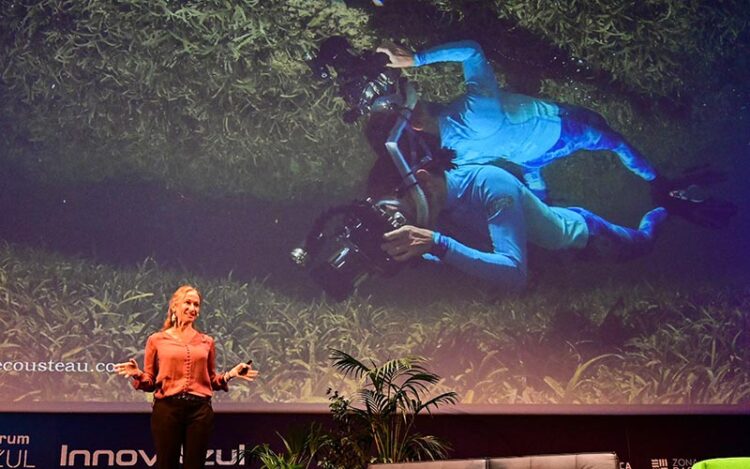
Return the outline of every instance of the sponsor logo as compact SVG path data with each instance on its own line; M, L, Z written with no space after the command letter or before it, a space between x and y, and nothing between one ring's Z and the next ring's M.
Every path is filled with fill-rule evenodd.
M29 469L37 468L31 459L28 447L31 443L31 439L29 435L0 435L0 464L0 468Z
M67 445L62 445L60 450L59 467L130 467L144 464L149 467L154 467L156 463L156 456L141 449L121 449L117 450L105 449L90 450L86 449L72 449ZM237 449L233 449L227 452L220 449L208 449L206 459L206 466L245 466L245 457L238 464L239 455L245 453L245 445L239 444Z
M698 461L696 458L656 458L651 460L651 469L691 469L694 464Z

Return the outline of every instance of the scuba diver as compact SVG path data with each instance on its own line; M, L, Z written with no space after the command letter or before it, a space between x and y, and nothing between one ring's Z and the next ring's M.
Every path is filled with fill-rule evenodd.
M378 157L369 174L365 199L329 208L317 217L303 242L289 253L294 264L306 269L329 296L338 301L348 298L362 282L373 276L395 276L409 260L419 257L449 265L493 284L519 289L527 282L527 242L552 250L575 250L583 259L624 261L645 255L652 249L657 232L670 213L682 215L704 226L723 227L737 210L732 204L706 196L703 187L721 180L720 175L702 169L671 181L662 177L618 134L609 128L601 116L585 109L551 103L501 91L478 44L468 41L450 44L417 55L395 45L356 55L345 37L333 36L322 42L318 53L307 62L316 78L335 83L348 108L341 116L349 124L366 115L365 135ZM617 153L629 169L651 183L657 207L644 215L637 229L616 225L585 209L576 207L557 207L546 204L539 168L578 149L608 149ZM422 101L412 83L401 75L399 68L449 60L462 61L468 92L447 107ZM502 157L526 167L525 184L507 171L490 163Z
M454 163L459 166L467 164L484 164L503 159L521 166L525 184L543 201L547 198L546 185L540 169L555 160L571 155L578 150L607 150L615 153L628 170L651 184L653 200L658 204L665 207L670 213L680 215L698 224L717 228L726 226L736 211L735 204L705 196L700 187L722 181L721 174L707 170L691 172L676 180L669 180L658 173L639 151L632 146L622 135L610 128L605 119L597 113L582 107L547 101L506 91L499 87L493 71L480 46L475 41L462 41L446 44L416 53L389 42L376 50L388 56L390 68L419 67L439 62L461 62L467 93L446 105L419 101L414 109L412 124L415 128L439 135L442 148L454 150L456 157Z
M426 221L418 225L408 224L383 234L381 248L392 258L400 262L420 257L450 266L494 285L516 290L524 287L527 277L527 242L549 250L577 250L584 259L622 262L642 256L651 251L660 226L667 218L667 211L660 206L644 214L637 230L616 225L583 208L548 206L513 175L501 168L491 165L472 165L454 166L448 158L429 158L426 164L418 165L413 173L426 201ZM415 202L408 196L382 200L392 211L400 211L407 220L417 220ZM396 181L393 176L379 174L372 179Z

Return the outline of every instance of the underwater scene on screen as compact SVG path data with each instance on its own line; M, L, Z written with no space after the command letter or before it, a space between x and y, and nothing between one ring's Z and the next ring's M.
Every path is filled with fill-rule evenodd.
M435 392L457 391L460 405L747 406L750 401L750 183L750 11L742 1L557 2L442 0L383 1L143 0L93 1L11 0L0 19L0 400L6 408L33 403L142 403L151 398L112 372L111 365L133 357L142 364L145 339L163 325L170 294L182 283L196 285L204 298L198 328L216 339L218 370L252 358L261 375L256 383L215 394L216 402L257 404L328 403L329 388L352 393L359 382L330 368L332 348L376 364L398 357L424 357L427 367L442 377ZM447 148L456 159L483 156L446 174L494 174L542 207L581 207L599 217L571 215L575 241L551 241L529 214L498 222L517 199L483 199L497 179L476 183L481 219L472 232L461 209L441 212L449 227L443 233L479 251L463 252L449 241L431 238L429 251L402 262L386 258L381 235L399 226L420 224L411 209L390 218L390 201L368 206L371 188L385 186L373 168L394 163L385 145L394 121L372 132L382 114L405 119L413 157ZM646 252L622 254L614 224L643 233L643 215L661 205L666 208ZM439 191L415 179L423 165L410 167L392 187L396 198L424 186L428 208ZM472 141L473 124L512 129L479 151ZM508 286L492 279L496 253L516 252ZM390 43L408 52L404 69L385 66L395 60L375 50ZM438 120L433 148L417 123L421 110ZM582 247L597 237L605 241L596 254ZM423 105L407 106L412 88ZM485 109L484 98L501 102L499 108ZM597 257L601 251L617 251L614 259ZM588 138L589 150L574 146Z

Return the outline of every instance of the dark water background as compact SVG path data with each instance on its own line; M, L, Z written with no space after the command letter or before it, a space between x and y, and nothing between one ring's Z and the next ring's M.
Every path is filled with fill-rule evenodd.
M307 204L284 204L239 197L212 199L166 190L158 186L124 181L62 186L41 183L21 170L5 165L0 176L0 238L9 242L85 258L120 267L132 266L152 256L159 265L209 277L224 278L230 273L237 280L263 279L267 285L289 295L312 299L320 294L306 274L291 264L288 254L305 236L315 216L331 204L344 201L313 201ZM530 265L532 287L543 288L545 283L583 287L605 284L612 279L632 283L644 278L690 281L713 278L719 284L734 277L746 276L750 268L750 252L747 236L750 232L750 164L750 146L738 148L733 160L736 164L727 182L716 188L716 192L739 203L739 212L727 229L715 230L696 226L676 217L668 221L653 253L645 259L618 265L586 263L555 254L531 250ZM376 300L413 302L423 294L431 298L446 294L444 287L456 281L450 272L425 267L407 270L396 278L370 281L362 291L374 295ZM603 202L611 207L633 205L627 198L612 194L613 200ZM574 164L585 167L588 158L580 156ZM472 282L459 283L455 288L471 288Z

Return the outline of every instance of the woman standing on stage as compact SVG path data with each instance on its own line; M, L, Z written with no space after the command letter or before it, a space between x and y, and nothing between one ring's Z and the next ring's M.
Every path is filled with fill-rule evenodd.
M183 459L184 469L198 469L204 467L207 448L213 428L213 411L211 405L211 397L214 390L228 390L228 382L235 377L252 382L259 373L248 364L242 363L223 373L217 375L215 367L215 346L213 338L196 330L193 325L199 315L202 298L197 289L188 285L183 285L176 290L171 298L163 328L149 337L146 345L143 370L139 369L135 359L115 365L115 370L118 374L133 378L133 385L136 389L154 393L154 401L151 419L151 428L157 456L158 469L175 469L179 468L180 448L183 447Z

